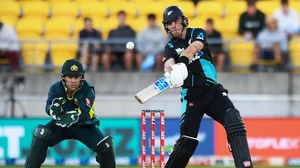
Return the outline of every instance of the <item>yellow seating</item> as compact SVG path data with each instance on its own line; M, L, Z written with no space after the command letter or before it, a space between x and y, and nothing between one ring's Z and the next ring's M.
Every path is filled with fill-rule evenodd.
M56 0L47 0L50 6L52 6L56 3L69 3L73 1L74 0L58 0L60 1Z
M73 36L71 37L75 38L79 38L79 34L82 29L84 29L84 19L77 19L75 22L73 29ZM104 18L99 18L93 17L95 18L90 18L92 19L94 28L98 31L100 31L103 26L104 24L105 26L105 23L103 19Z
M21 12L20 4L14 1L7 1L1 0L0 3L0 14L1 18L5 17L11 19L9 20L13 20L15 22L17 21L19 16L20 16L20 10Z
M0 16L0 21L8 25L13 28L14 28L18 19L17 18L13 18L10 16Z
M44 1L26 1L26 4L25 1L22 5L23 11L23 17L31 17L45 21L48 18L50 9L48 3Z
M24 18L19 20L16 27L18 36L21 39L36 39L41 38L41 36L43 32L43 23L38 21L31 18Z
M53 43L51 46L51 53L52 63L54 67L61 67L65 61L65 60L75 58L78 48L78 44L74 42L70 43Z
M23 43L22 46L22 56L24 64L27 68L28 66L33 67L31 66L43 67L44 64L47 56L49 46L48 43L44 42L40 42L38 43Z
M261 11L267 16L268 16L272 15L275 10L279 8L280 8L280 4L279 2L271 1L257 1L256 4L257 8Z
M235 68L249 68L253 60L254 44L253 42L244 42L238 41L240 42L231 42L229 45L229 56L231 61L231 65Z
M45 33L44 38L49 39L59 39L70 38L70 37L72 31L73 21L74 20L66 19L63 17L58 17L56 18L52 18L47 21L45 25Z
M198 17L199 16L213 16L221 18L222 17L223 7L221 3L214 1L201 1L197 4L196 9Z
M148 26L147 22L148 24L147 17L145 16L141 16L136 19L128 19L127 24L128 22L128 26L129 24L131 28L135 30L136 34L137 33L146 28L146 26Z
M206 26L206 19L208 18L204 17L197 17L195 18L189 18L189 27L194 27L205 28Z
M169 6L174 6L172 5L178 6L183 10L185 15L190 18L194 17L196 13L194 12L196 12L194 3L191 1L177 1L173 2L167 1L162 1L163 3L164 8L168 7ZM160 12L163 13L163 11Z
M84 3L80 4L79 8L81 9L81 18L90 17L100 17L105 18L108 14L108 8L106 4L107 3L101 2L94 2L89 3Z
M216 20L215 24L215 28L221 32L223 40L224 39L232 39L236 37L237 37L238 33L239 20L239 16L228 16L223 19Z
M294 0L293 2L292 0L289 6L293 9L298 11L298 15L300 11L300 1L298 1Z
M78 17L78 13L79 11L77 3L71 2L57 2L52 5L52 17L56 17L61 16L73 19L76 19Z
M247 6L246 1L231 1L233 2L228 2L225 6L226 12L226 16L230 16L234 15L234 16L238 15L238 16L247 10Z
M117 15L118 12L122 10L123 11L126 13L127 17L131 17L132 18L136 17L137 13L137 8L135 3L131 2L119 1L115 1L117 2L110 2L108 6L109 12L110 15L113 16Z
M136 5L138 10L139 15L144 16L146 16L151 13L155 14L158 17L162 17L164 9L165 9L163 3L160 1L136 1Z
M298 41L293 40L290 42L289 49L289 53L291 61L293 67L300 68L300 42L298 38Z
M105 20L104 21L105 25L104 23L102 27L101 25L100 31L102 32L103 39L107 39L107 38L109 34L110 30L115 29L118 27L118 22L116 17L111 17L113 18L109 18Z

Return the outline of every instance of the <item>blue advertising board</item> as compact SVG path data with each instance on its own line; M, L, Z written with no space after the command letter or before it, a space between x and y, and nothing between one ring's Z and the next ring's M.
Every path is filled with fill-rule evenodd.
M209 118L203 118L198 135L197 139L199 140L199 143L194 155L196 156L213 155L214 153L214 135L213 130L214 132L214 128L213 120ZM179 137L180 135L180 120L176 118L166 118L165 121L165 154L169 153L171 149L172 149L175 142ZM160 145L160 122L159 118L156 118L155 123L155 149L157 157L159 155ZM146 124L146 154L149 155L150 153L150 119L151 118L147 117Z

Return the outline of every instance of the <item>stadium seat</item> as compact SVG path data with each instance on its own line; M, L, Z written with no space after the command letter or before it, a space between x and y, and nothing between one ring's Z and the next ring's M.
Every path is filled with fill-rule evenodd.
M18 36L21 39L37 39L41 38L43 31L43 23L38 21L31 18L24 18L19 20L16 27Z
M239 15L247 10L247 5L245 1L231 1L233 2L228 2L225 6L226 13L226 17L229 16L239 16Z
M208 18L204 17L196 17L194 18L189 18L189 27L196 27L205 28L206 24L206 19Z
M31 17L45 21L49 17L49 13L50 9L48 3L44 1L26 1L26 4L25 1L22 5L23 11L23 17Z
M127 23L129 23L127 24L131 26L131 28L133 28L135 30L136 34L138 33L145 28L146 28L147 24L148 26L147 21L148 23L147 18L146 16L141 16L136 19L128 19Z
M80 31L84 28L84 19L77 19L75 22L73 29L73 35L72 37L74 38L78 38L79 36ZM105 25L104 19L103 18L99 18L95 17L94 18L90 18L92 19L94 28L98 31L100 31L103 26L104 25Z
M201 17L204 16L213 16L221 18L222 17L223 9L223 8L222 4L216 1L201 1L197 4L196 8L197 16Z
M146 16L151 13L155 14L158 17L162 17L164 9L164 4L160 1L148 1L150 2L142 1L136 1L136 5L138 10L139 15L142 16Z
M169 1L162 1L163 3L164 8L165 8L169 6L175 5L180 7L184 11L185 15L189 17L190 18L194 17L196 13L195 6L193 2L191 1L177 1L173 2ZM163 12L162 10L161 12Z
M292 0L289 6L293 9L298 11L298 15L300 11L300 1L298 0L294 0L293 2Z
M23 62L26 68L33 67L42 67L44 66L48 51L49 46L47 42L39 42L37 43L22 43L22 56Z
M289 49L289 53L291 61L293 68L295 68L300 69L300 41L299 39L297 40L293 40L290 42Z
M72 19L76 19L78 17L79 9L77 5L77 3L71 2L57 2L52 5L52 17L61 17L59 16L67 17Z
M21 10L20 5L18 2L14 1L7 1L1 0L0 3L0 17L2 18L6 17L5 18L14 21L12 22L16 22L18 19L20 15Z
M70 38L71 36L72 28L73 24L74 24L72 20L68 19L66 19L63 17L59 17L57 18L52 18L47 21L45 25L45 33L44 38L49 39L61 39Z
M267 16L271 16L275 10L278 10L276 9L280 8L280 2L270 1L257 1L256 4L257 8L261 11Z
M73 43L53 43L51 46L51 55L52 63L55 68L57 67L61 67L65 61L65 60L75 58L78 48L78 44L75 42L71 42Z
M108 8L110 17L111 16L116 16L119 11L125 11L127 15L127 17L135 18L137 14L137 10L136 3L131 2L119 1L113 2L115 1L108 3Z
M104 21L103 23L106 23L102 25L100 29L100 30L102 33L103 38L105 39L107 38L110 31L110 30L115 29L118 27L118 22L116 16L114 17L112 17L105 20ZM128 21L127 22L128 24Z
M2 15L4 16L0 16L0 21L12 27L13 29L15 27L18 20L17 18L13 18L10 16L6 16Z
M223 39L232 39L237 37L238 35L238 27L239 17L237 16L228 16L222 19L216 20L215 24L215 28L222 34Z
M101 2L92 2L90 3L84 3L80 4L79 8L81 9L81 18L90 17L106 18L108 14L108 8L106 4L107 3Z
M253 59L254 46L255 46L253 42L249 42L243 41L244 42L238 41L240 42L231 42L229 45L229 55L232 67L235 68L249 68L252 63Z
M72 0L58 0L60 1L56 0L47 0L50 6L52 6L56 3L69 3L74 1Z

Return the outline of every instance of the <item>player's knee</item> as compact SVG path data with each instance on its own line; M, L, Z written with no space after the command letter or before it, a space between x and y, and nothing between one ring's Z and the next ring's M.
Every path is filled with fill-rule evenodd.
M226 110L224 121L224 126L228 135L233 136L237 135L246 134L246 129L243 121L238 110L234 108L233 108Z
M182 135L176 142L176 144L174 146L173 152L177 153L175 154L183 155L189 157L191 157L195 151L197 147L198 143L198 140L196 138L188 136Z
M34 137L44 140L48 140L50 137L52 133L52 130L42 125L38 125L35 129L33 135Z
M115 158L113 143L113 138L110 136L108 136L99 142L96 148L96 154L97 152L96 160L100 165L100 167L110 168L114 168L116 167Z

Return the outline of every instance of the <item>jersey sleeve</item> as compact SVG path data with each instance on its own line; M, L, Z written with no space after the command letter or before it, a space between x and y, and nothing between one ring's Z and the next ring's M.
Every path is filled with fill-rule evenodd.
M205 46L207 43L207 35L206 31L200 28L194 28L193 30L192 28L191 37L191 43L195 41L199 41L203 43Z
M170 43L172 42L168 42L166 46L165 45L164 54L163 63L165 63L168 59L173 58L175 59L175 62L177 58L176 57L177 54L174 48L174 46Z
M81 114L78 122L84 122L94 118L95 114L94 110L95 98L95 93L93 89L91 87L83 96L79 105L78 112L82 113Z
M45 110L48 115L50 115L49 110L50 112L50 107L52 104L53 99L58 98L58 94L57 96L55 89L55 85L52 85L49 90L47 99L46 101L46 105Z

